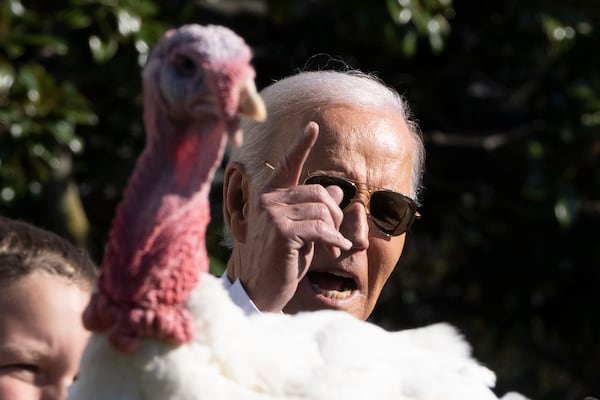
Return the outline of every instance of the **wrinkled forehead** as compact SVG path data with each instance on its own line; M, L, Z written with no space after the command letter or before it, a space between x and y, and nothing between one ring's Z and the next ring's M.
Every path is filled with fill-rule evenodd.
M308 173L317 170L340 171L347 177L357 179L363 182L374 182L379 186L404 193L410 193L409 185L414 149L414 145L406 124L402 116L392 111L343 105L331 105L324 108L297 114L292 118L285 119L272 126L273 130L267 145L263 147L267 154L261 158L271 162L278 162L294 140L297 134L311 121L315 121L319 126L319 136L306 161L300 180L305 179Z
M367 135L371 132L383 129L392 137L396 137L402 140L408 133L408 128L402 114L398 113L394 108L381 108L347 105L349 104L333 104L313 111L308 113L305 118L316 122L322 127L322 131L328 136L338 133L347 135L360 140L362 136Z
M320 111L313 119L320 125L320 134L316 145L329 150L331 154L324 153L332 158L342 154L349 158L351 157L366 158L372 163L386 164L390 167L395 164L404 162L411 158L413 147L410 133L403 117L390 109L378 109L355 107L340 105L335 105Z
M287 148L297 134L309 121L316 121L320 128L319 137L317 141L318 146L338 144L343 144L347 146L357 147L366 141L370 143L379 143L384 146L388 146L390 151L394 151L397 144L403 144L396 150L404 152L412 150L406 148L410 138L409 130L403 115L393 108L379 108L359 106L344 104L333 104L297 112L293 117L283 118L273 125L273 137L275 144L272 150L279 154ZM377 137L373 137L373 132L378 132Z

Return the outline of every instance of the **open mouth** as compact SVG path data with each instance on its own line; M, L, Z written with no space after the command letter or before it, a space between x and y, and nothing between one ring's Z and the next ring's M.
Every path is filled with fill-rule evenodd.
M357 290L357 285L354 279L350 276L337 273L309 271L307 277L313 288L320 294L326 297L337 300L341 300L349 298L353 291Z

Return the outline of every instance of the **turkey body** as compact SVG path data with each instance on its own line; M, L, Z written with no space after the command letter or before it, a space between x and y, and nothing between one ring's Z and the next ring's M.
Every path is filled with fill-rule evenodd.
M191 342L177 347L157 341L144 341L135 353L127 354L105 347L106 338L101 335L94 336L81 364L101 363L111 368L96 369L95 375L83 373L74 388L78 398L91 400L110 399L122 400L195 399L362 399L369 398L407 400L475 399L484 400L497 398L490 389L495 380L494 374L471 358L469 346L451 325L439 324L413 330L390 332L341 312L333 311L306 312L295 315L267 314L247 316L232 303L219 279L204 273L192 293L187 306L193 316L197 335ZM83 388L105 387L105 393L82 392Z

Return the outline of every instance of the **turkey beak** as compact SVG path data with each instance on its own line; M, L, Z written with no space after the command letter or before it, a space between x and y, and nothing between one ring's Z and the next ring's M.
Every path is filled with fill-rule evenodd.
M253 79L249 79L244 87L241 89L240 94L238 110L239 114L257 121L260 122L265 122L267 115L265 105L257 90ZM240 128L234 132L230 133L229 138L231 144L236 147L242 144L243 134Z
M264 122L266 118L266 110L264 102L258 93L253 79L247 80L246 86L242 88L240 95L240 101L238 109L239 113L252 119L260 122Z

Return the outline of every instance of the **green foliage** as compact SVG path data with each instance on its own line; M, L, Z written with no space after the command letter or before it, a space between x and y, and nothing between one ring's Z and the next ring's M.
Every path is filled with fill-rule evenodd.
M460 326L473 346L476 355L499 374L499 393L513 388L538 399L580 399L600 393L596 374L600 367L600 322L596 315L596 284L600 278L600 248L597 244L600 210L600 57L595 50L600 45L600 9L590 0L572 2L534 1L467 2L456 0L324 0L320 1L230 0L160 2L147 0L58 0L50 2L5 0L0 6L0 213L33 221L83 242L99 261L116 203L143 144L140 70L154 41L169 27L193 22L225 24L240 33L253 46L259 88L299 69L356 67L376 74L406 96L423 131L428 151L422 214L409 235L405 252L372 320L394 329L445 320ZM221 246L220 188L217 181L211 199L214 207L208 240L214 272L223 270L229 251Z
M449 21L455 16L455 12L452 6L452 0L432 0L428 1L410 0L388 0L387 5L389 13L396 25L399 26L410 24L410 28L404 29L390 38L390 42L400 43L403 54L411 57L415 55L418 35L424 36L428 39L431 49L434 53L438 54L442 52L444 48L445 41L451 29L451 25Z
M87 88L86 81L90 79L92 71L100 72L100 64L114 57L119 47L135 45L139 62L143 63L149 48L148 41L153 42L164 30L164 23L150 22L141 27L141 18L154 15L156 6L148 1L121 2L99 1L68 1L40 4L10 0L1 4L0 21L0 159L1 166L0 209L6 213L27 214L37 222L61 232L82 244L87 242L86 217L80 206L79 192L67 189L78 169L85 168L85 140L82 135L86 127L98 126L98 117L89 96L82 93ZM46 214L64 213L64 221L51 222ZM69 225L82 226L82 231L69 231ZM37 215L30 208L38 208L41 212ZM69 196L76 196L74 201L67 200ZM60 209L66 204L71 204L70 208Z

